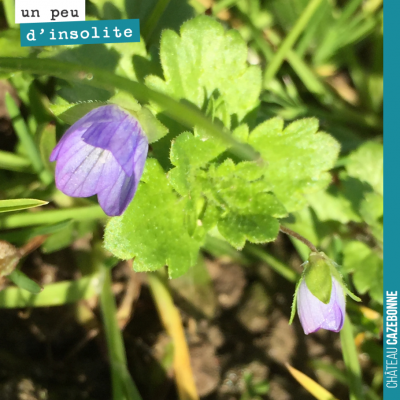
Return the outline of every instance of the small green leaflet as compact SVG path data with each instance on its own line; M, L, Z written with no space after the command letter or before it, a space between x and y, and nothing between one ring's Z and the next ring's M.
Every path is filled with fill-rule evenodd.
M21 271L17 269L15 269L7 276L14 284L20 288L25 290L33 294L37 294L41 292L42 291L42 287L28 277Z
M171 30L164 30L161 38L160 55L165 81L155 76L148 76L145 83L153 89L157 90L179 99L186 99L201 109L206 101L217 89L224 100L229 114L236 114L240 122L257 105L261 88L261 72L259 66L247 66L247 45L236 30L225 31L222 25L210 17L200 16L186 22L181 26L180 35Z
M154 159L148 159L145 168L140 185L134 199L122 216L112 218L106 226L105 237L105 247L118 257L124 259L135 258L134 267L136 271L152 271L168 265L170 278L174 278L180 276L196 263L198 251L201 243L189 235L185 221L184 202L178 198L168 181L159 163Z

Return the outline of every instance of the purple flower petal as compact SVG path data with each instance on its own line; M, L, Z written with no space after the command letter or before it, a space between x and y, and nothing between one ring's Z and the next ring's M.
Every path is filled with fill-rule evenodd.
M343 326L345 313L345 296L342 288L335 278L332 278L332 286L331 297L329 303L325 304L318 299L311 293L306 284L305 280L301 281L297 297L297 308L299 317L305 333L308 334L316 331L322 328L336 332L340 331Z
M91 123L91 126L87 128L82 138L87 143L93 146L102 148L111 151L125 171L130 177L133 173L134 169L134 165L130 162L133 154L139 145L143 145L143 141L147 147L147 140L144 135L138 122L134 117L121 109L117 106L111 105L96 108L86 115L88 116L84 124ZM99 115L102 117L100 122L96 119ZM102 113L106 107L106 115Z
M50 161L57 161L55 178L56 176L56 187L66 194L73 197L86 197L98 194L99 202L105 212L110 216L121 215L132 199L135 193L143 171L145 161L147 156L148 144L147 138L142 131L138 122L134 117L112 104L94 109L69 128L51 154Z

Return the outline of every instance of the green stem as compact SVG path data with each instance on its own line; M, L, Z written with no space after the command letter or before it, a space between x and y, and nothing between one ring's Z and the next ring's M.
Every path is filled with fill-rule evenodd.
M116 316L117 311L114 296L112 290L112 282L110 269L100 265L100 269L104 277L102 289L100 293L100 305L103 318L111 369L113 396L113 400L141 400L141 397L133 381L129 374L127 367L127 362L123 340Z
M148 18L145 23L142 33L145 43L147 43L153 32L158 22L166 8L170 2L170 0L159 0Z
M363 386L361 368L359 363L357 351L356 346L354 341L353 330L352 325L349 318L346 313L344 325L340 332L340 336L342 348L343 357L347 372L347 378L350 391L350 400L364 400Z
M276 272L286 279L291 282L296 282L298 279L298 275L296 272L261 248L255 245L247 245L245 248L245 252L251 255L256 257L265 262Z
M280 226L280 231L284 233L297 239L309 247L311 251L318 253L318 249L308 240L299 234L293 231L292 230L281 225Z
M140 102L154 102L166 110L167 114L174 119L189 127L199 126L203 128L212 135L220 139L230 146L229 151L242 159L249 160L259 160L260 156L251 146L243 144L234 139L230 132L221 125L216 125L199 110L193 106L182 103L162 93L150 89L145 85L97 68L91 67L50 59L37 59L15 58L0 57L0 70L11 71L23 71L35 74L54 76L67 80L86 84L92 86L109 90L118 89L131 94Z
M285 39L282 43L271 62L268 66L265 72L264 79L264 83L266 84L273 79L280 67L289 50L291 50L294 44L309 22L311 18L320 4L322 0L311 0L308 4L292 29Z
M222 0L220 1L212 7L213 16L214 15L216 15L223 10L234 6L238 1L239 0Z
M55 223L70 219L81 221L88 220L107 218L99 205L85 207L54 210L44 210L40 212L24 212L13 214L5 214L5 216L0 218L0 228L5 229L17 228L36 225Z

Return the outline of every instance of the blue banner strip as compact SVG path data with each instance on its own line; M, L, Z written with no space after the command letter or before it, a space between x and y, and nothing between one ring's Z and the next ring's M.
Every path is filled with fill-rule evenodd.
M34 46L45 46L64 45L106 43L140 42L140 28L138 19L125 19L121 20L84 21L72 22L57 22L35 23L20 24L21 36L21 47Z
M398 250L399 244L398 229L400 225L399 198L400 200L399 185L400 160L399 153L400 149L399 106L400 83L399 74L400 68L399 35L400 31L399 26L400 4L399 0L385 0L384 5L384 94L384 209L385 215L384 234L385 238L384 257L384 327L383 332L384 354L383 364L384 380L384 400L400 400L400 383L398 379L399 344L398 329L398 300L400 293L400 266Z

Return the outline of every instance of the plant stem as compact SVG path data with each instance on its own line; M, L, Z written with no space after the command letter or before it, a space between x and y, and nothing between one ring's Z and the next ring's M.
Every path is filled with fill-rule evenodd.
M317 252L318 254L318 249L308 240L299 234L293 231L292 230L281 225L280 226L280 231L284 233L297 239L306 245L312 250L310 251Z
M298 274L293 270L258 246L249 244L244 249L245 253L250 254L265 262L276 272L282 276L286 279L291 282L296 282L298 278Z
M298 38L309 22L311 18L320 4L322 0L311 0L308 4L290 32L282 43L271 62L268 66L265 72L264 79L264 84L266 84L274 78L288 52L292 47Z
M118 89L131 94L140 102L145 102L152 101L164 108L166 113L174 119L189 127L198 126L203 128L208 131L210 135L220 139L229 147L228 151L245 160L260 160L260 155L249 145L238 142L226 128L213 122L198 109L192 106L176 100L160 92L155 91L142 84L114 74L99 68L85 66L52 59L36 59L0 57L0 71L24 71L34 74L55 76L69 81L83 83L95 87L106 89Z
M0 150L0 168L14 171L23 172L33 172L30 167L31 165L30 161L25 158L10 152Z
M358 358L357 349L354 340L353 330L351 322L348 315L346 313L344 325L340 332L340 336L342 348L343 357L347 372L348 383L350 391L350 400L362 400L365 398L363 390L363 386L362 375L360 364Z

